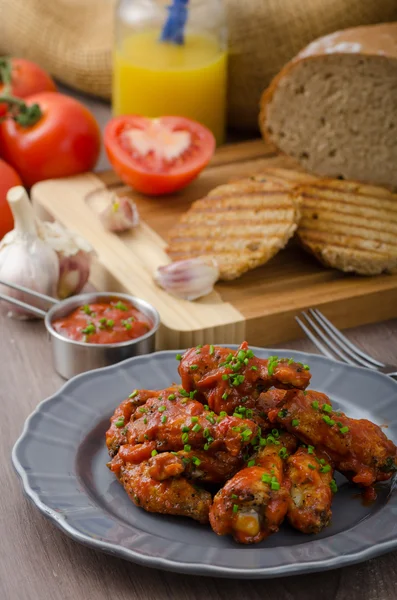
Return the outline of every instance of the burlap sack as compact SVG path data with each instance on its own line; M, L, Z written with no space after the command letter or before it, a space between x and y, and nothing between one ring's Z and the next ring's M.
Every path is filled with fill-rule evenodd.
M397 0L224 0L228 13L230 48L229 91L228 99L229 111L229 123L234 127L248 130L257 128L258 104L261 92L281 67L312 39L341 28L397 19ZM26 57L38 62L60 80L83 91L107 98L111 96L111 54L113 27L114 0L0 0L0 53L7 53Z
M82 91L106 98L111 97L111 81L112 59L111 52L113 41L113 19L115 0L0 0L0 54L10 54L31 59L46 69L59 80Z

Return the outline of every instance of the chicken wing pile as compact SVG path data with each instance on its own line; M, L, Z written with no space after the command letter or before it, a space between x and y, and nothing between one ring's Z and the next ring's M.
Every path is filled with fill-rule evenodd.
M211 345L197 346L178 356L181 383L162 390L135 390L116 409L105 437L111 459L108 466L116 475L133 502L146 511L190 517L202 523L209 523L217 535L231 535L237 542L245 544L257 543L278 530L284 520L303 533L318 533L330 523L332 497L337 490L333 470L341 472L354 483L368 490L376 482L389 480L397 469L397 449L378 426L369 421L352 419L333 408L330 399L323 393L307 389L311 377L309 366L276 355L262 360L244 343L236 350Z

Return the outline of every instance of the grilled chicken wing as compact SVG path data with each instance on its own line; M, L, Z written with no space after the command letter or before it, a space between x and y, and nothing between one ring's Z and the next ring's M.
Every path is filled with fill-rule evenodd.
M231 456L239 456L243 448L251 443L258 433L258 427L252 420L225 415L218 415L205 409L203 405L192 398L184 396L187 392L183 389L171 394L165 398L163 394L149 400L135 412L126 428L126 436L129 444L135 444L147 441L156 441L156 450L161 451L180 451L187 445L194 449L202 449L211 453L221 450L227 450Z
M177 462L172 454L163 453L138 464L127 463L120 469L120 480L129 496L136 506L140 507L149 512L190 517L202 523L207 523L211 504L211 493L199 488L180 476L184 468Z
M371 486L374 482L388 480L397 469L397 449L393 442L388 439L379 426L364 419L355 420L348 417L343 413L333 410L329 398L324 394L311 390L304 392L297 390L293 393L289 392L278 406L269 410L268 416L271 421L280 425L295 435L305 443L313 445L319 452L327 454L333 463L334 467L354 482L363 486Z
M173 463L179 465L182 469L184 476L188 479L198 482L214 484L223 484L235 474L244 464L244 460L241 454L235 457L226 452L219 451L211 454L203 450L191 450L187 445L187 451L171 452L158 454L157 456L169 455L172 459ZM108 466L118 477L122 468L128 463L137 464L149 459L156 451L156 442L153 441L142 444L131 445L129 444L123 445L116 456L108 463Z
M275 357L264 359L256 358L245 341L237 351L208 345L201 347L189 349L182 357L178 370L181 377L183 387L187 392L198 391L197 399L208 404L211 409L218 413L222 411L232 414L236 408L241 405L251 409L256 409L256 400L261 392L273 386L280 388L306 388L311 378L307 365L298 364L291 360Z
M259 450L255 458L255 465L247 467L240 471L226 483L224 487L216 494L210 512L210 522L213 530L219 535L231 534L237 542L246 544L259 542L272 533L277 531L287 512L289 495L288 483L284 478L283 470L286 455L296 448L296 438L288 434L281 434L278 439L268 436L266 445Z
M126 427L135 411L141 406L145 404L148 399L154 397L167 397L178 389L178 386L172 386L163 390L134 390L127 399L122 402L116 409L110 420L111 424L106 434L106 444L111 457L116 455L121 445L127 443L126 433L127 433Z
M333 479L333 469L325 458L317 454L312 446L306 447L301 446L287 461L286 479L290 482L290 490L287 517L293 527L304 533L318 533L329 524L332 514L331 509L332 495L331 483Z

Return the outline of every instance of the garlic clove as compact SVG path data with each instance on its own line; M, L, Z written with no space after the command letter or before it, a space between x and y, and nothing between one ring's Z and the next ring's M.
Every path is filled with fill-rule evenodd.
M111 200L99 216L104 227L111 232L123 232L139 225L139 215L137 207L134 201L127 196L121 196L119 197L115 194L113 194Z
M89 277L92 260L96 254L93 248L85 239L66 229L58 223L36 221L40 237L54 249L57 254L59 262L59 278L57 290L57 295L60 299L64 299L72 295L79 293L87 282Z
M58 298L63 299L75 294L79 293L87 282L89 278L92 259L90 254L81 250L73 256L63 256L58 254L59 262L59 278L57 290Z
M159 267L154 275L154 279L159 286L168 292L182 299L192 301L208 294L212 291L215 283L219 277L219 269L215 259L198 257L174 262L168 265Z
M58 258L54 250L38 236L33 209L25 189L21 186L17 186L8 190L7 199L14 217L14 230L8 233L0 243L0 279L24 286L35 291L51 296L55 296L56 292L59 274ZM45 309L49 307L41 301L16 290L0 285L0 291L7 295L21 300L27 303ZM5 303L8 309L8 316L19 319L34 318L32 314L18 307Z

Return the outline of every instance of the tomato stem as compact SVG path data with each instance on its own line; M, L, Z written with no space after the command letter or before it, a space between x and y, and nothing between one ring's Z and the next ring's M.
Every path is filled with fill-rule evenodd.
M7 104L7 116L11 118L20 125L24 127L28 127L32 126L39 121L43 114L38 104L27 105L25 101L10 94L4 91L0 96L0 103L4 103ZM1 64L0 66L0 72L1 70Z
M0 81L4 86L2 93L7 95L11 93L12 76L12 67L10 59L6 57L0 57Z

